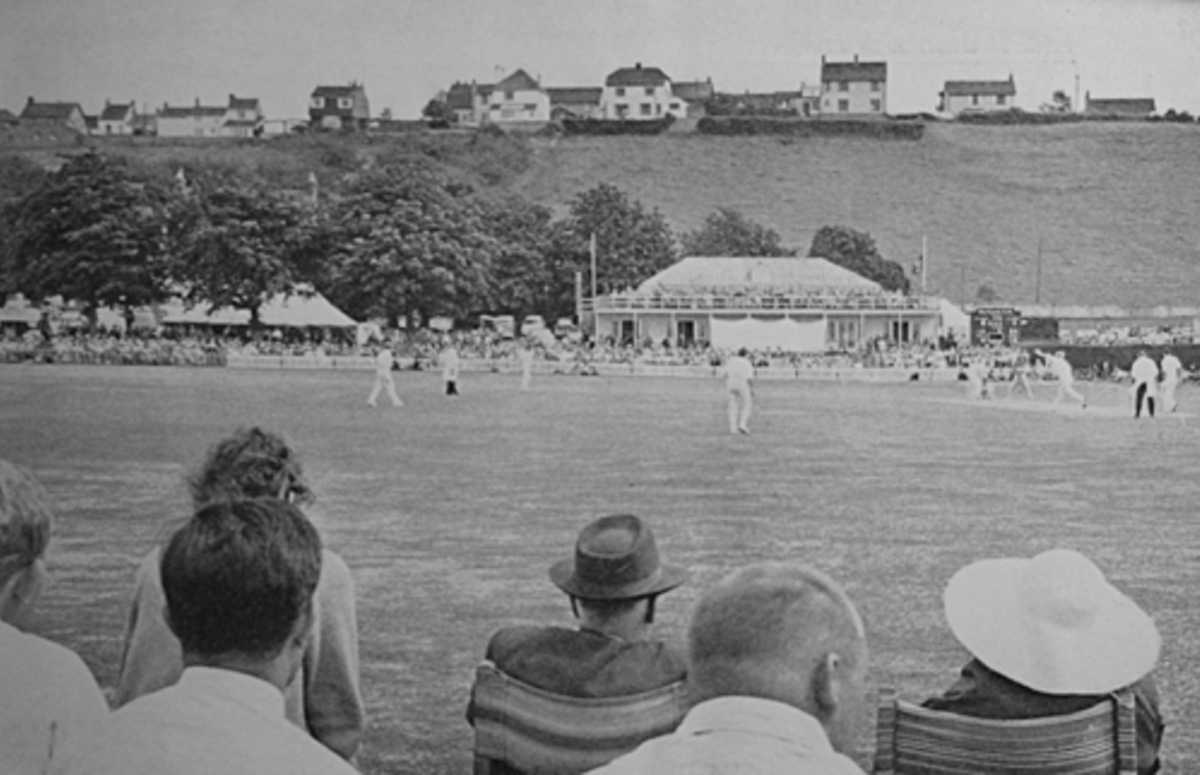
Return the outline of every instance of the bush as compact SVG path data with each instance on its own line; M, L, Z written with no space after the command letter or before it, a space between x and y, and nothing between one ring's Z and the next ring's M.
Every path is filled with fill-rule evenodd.
M918 140L923 136L924 124L919 122L896 121L872 119L788 119L756 116L752 117L714 117L706 116L697 122L697 131L703 134L724 135L744 135L777 134L804 137L833 136L884 139Z

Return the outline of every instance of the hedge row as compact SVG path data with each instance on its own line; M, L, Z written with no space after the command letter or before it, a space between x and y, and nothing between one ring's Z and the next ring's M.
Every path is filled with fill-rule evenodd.
M847 136L879 139L918 140L923 136L925 124L917 122L903 122L873 119L863 120L841 119L792 119L761 116L739 116L717 117L706 116L699 120L696 128L699 133L714 135L786 135L796 137Z

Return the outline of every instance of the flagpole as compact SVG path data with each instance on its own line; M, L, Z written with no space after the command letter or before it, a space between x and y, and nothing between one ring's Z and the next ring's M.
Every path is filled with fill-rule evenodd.
M923 233L922 240L921 263L921 291L922 295L926 295L926 279L927 253L927 244L926 237Z
M593 341L598 343L599 335L599 323L596 303L597 291L597 245L596 234L592 230L589 242L591 285L591 291L593 322Z

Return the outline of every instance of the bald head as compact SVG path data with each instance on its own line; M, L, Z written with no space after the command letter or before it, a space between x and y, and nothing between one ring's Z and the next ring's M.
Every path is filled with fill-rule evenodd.
M796 707L820 720L837 748L848 720L853 726L864 699L867 652L864 626L856 609L840 585L819 571L792 563L760 563L731 574L702 596L694 611L689 630L691 665L689 677L700 699L731 695L747 695L776 700Z

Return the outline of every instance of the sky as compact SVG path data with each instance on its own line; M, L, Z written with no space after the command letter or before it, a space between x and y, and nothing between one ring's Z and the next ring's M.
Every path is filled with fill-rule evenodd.
M521 66L548 86L601 85L607 72L637 62L662 68L674 81L712 78L718 91L775 91L819 82L821 57L888 61L888 110L893 113L933 111L944 80L1016 78L1018 107L1034 110L1058 89L1094 97L1155 97L1160 111L1173 107L1200 114L1200 0L522 0L0 0L0 106L19 113L27 98L80 102L88 114L100 112L106 98L152 108L164 103L224 105L230 93L260 98L268 118L303 118L313 86L363 81L375 116L386 107L398 118L416 117L427 100L456 80L492 82Z

